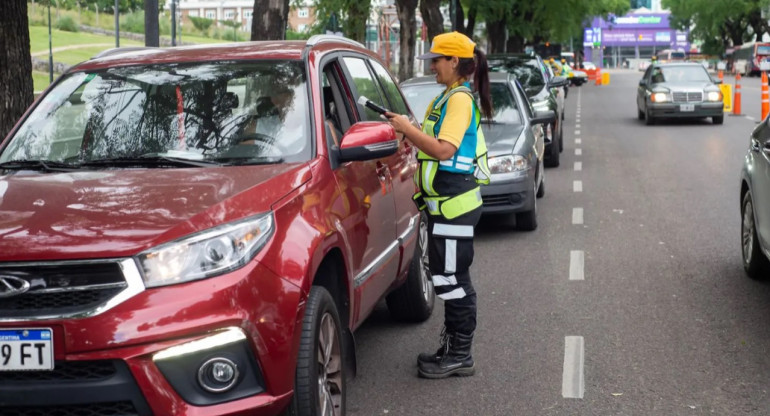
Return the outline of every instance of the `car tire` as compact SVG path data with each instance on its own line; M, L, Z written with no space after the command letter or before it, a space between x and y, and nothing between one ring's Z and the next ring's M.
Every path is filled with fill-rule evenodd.
M645 124L648 126L654 125L655 123L655 121L652 115L650 114L649 110L646 110L645 115Z
M422 212L418 230L417 242L406 280L400 287L389 294L386 298L388 309L392 317L398 321L413 322L422 322L428 319L432 314L435 302L435 291L428 267L428 231L427 216Z
M563 141L563 122L560 122L559 125L560 125L559 132L559 151L560 153L563 152L564 148Z
M637 108L638 112L638 120L645 120L645 114L642 110L638 109Z
M545 194L545 174L543 173L538 189L537 188L536 198L542 198Z
M313 286L308 297L305 313L302 324L295 380L295 390L293 402L287 413L298 416L308 416L329 415L340 416L345 414L346 387L343 351L343 331L335 303L328 291L320 286Z
M716 125L720 125L724 123L724 115L720 115L722 116L713 116L712 119L712 123Z
M560 150L559 141L556 137L552 137L551 143L547 159L545 159L545 166L550 167L558 167L560 164ZM556 136L555 135L555 130L552 126L552 135Z
M742 219L741 226L743 267L748 276L754 279L760 279L767 278L767 273L770 268L770 263L762 251L758 239L754 217L753 204L750 192L746 192L742 202Z

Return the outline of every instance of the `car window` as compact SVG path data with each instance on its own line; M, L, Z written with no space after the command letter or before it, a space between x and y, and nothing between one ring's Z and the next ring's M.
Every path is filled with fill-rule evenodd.
M408 114L408 110L407 105L399 90L399 89L388 71L379 63L373 60L368 60L373 69L379 81L390 104L390 110L400 114Z
M512 92L507 82L494 82L490 84L490 96L492 101L493 113L493 121L497 123L510 124L521 124L522 122L519 110Z
M543 70L536 59L526 58L528 59L510 58L508 59L490 59L489 64L491 71L502 72L507 72L513 74L517 78L524 88L528 95L534 95L541 91L546 86L546 79L543 73Z
M524 103L524 107L523 111L530 120L533 117L534 111L531 103L521 85L518 81L514 80L512 83L519 92L520 96Z
M435 98L445 90L445 86L437 83L430 83L432 84L402 85L401 89L405 95L406 99L416 118L421 121L425 118L428 107Z
M293 161L308 160L311 156L310 128L307 91L304 67L300 61L272 61L254 63L222 62L187 64L165 64L124 67L67 75L38 105L11 140L0 156L0 161L23 160L47 160L81 164L88 161L148 157L171 156L184 159L220 161L224 163L265 163L265 159Z
M663 81L654 81L657 82L711 82L711 78L704 68L700 65L693 65L691 66L666 66L660 67L662 74Z
M344 57L344 62L352 78L357 93L354 97L356 102L362 96L384 107L388 106L383 99L379 90L379 87L368 67L363 59L351 57ZM359 105L359 114L363 108L362 116L365 120L372 121L382 121L378 113L366 107Z

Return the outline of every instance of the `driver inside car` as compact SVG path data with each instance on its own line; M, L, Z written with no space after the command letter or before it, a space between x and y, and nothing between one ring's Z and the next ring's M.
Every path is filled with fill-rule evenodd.
M271 138L277 137L284 124L284 120L289 109L293 96L293 90L287 86L277 86L270 96L263 96L257 99L255 104L254 111L242 132L241 136L247 139L242 142L242 144L252 144L256 142L254 139L249 140L247 136L254 135L267 136Z

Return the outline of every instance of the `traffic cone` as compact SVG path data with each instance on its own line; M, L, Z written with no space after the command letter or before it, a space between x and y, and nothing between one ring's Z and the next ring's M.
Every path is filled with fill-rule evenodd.
M761 100L761 120L763 120L767 117L770 112L770 97L768 93L768 79L766 71L762 71Z
M731 115L737 116L742 115L741 110L741 87L740 83L741 77L740 73L737 73L735 77L735 90L733 108L733 114Z
M602 82L601 71L599 68L597 68L596 73L596 78L595 85L601 85Z
M724 78L724 72L723 70L719 70L718 72L718 76L719 80L723 82Z

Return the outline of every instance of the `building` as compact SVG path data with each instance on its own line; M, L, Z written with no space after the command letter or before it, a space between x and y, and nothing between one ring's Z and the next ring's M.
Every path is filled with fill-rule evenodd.
M254 0L176 0L177 13L185 23L190 24L189 17L201 17L218 21L240 21L242 31L249 32L252 24ZM299 6L294 6L295 2L291 3L288 23L289 29L299 32L306 32L316 21L315 10L310 0L302 0ZM168 0L165 8L170 11L170 5L172 0Z
M635 67L639 60L648 60L659 51L666 49L682 50L688 52L692 49L688 40L689 32L672 29L669 24L670 13L665 11L655 13L645 8L633 11L621 17L612 16L607 20L598 17L593 20L591 27L584 29L584 60L592 62L601 67L620 67L626 63L631 67Z

